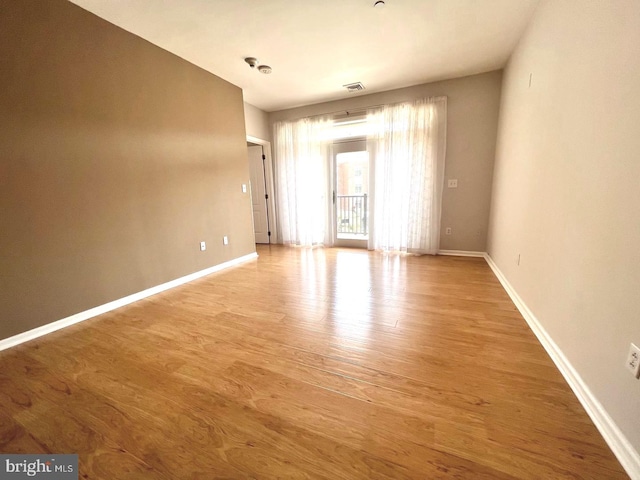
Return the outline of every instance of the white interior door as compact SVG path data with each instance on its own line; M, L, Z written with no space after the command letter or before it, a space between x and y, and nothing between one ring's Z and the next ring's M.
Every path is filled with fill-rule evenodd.
M248 150L250 173L250 183L254 223L255 243L269 243L269 234L268 205L266 197L262 146L248 146Z

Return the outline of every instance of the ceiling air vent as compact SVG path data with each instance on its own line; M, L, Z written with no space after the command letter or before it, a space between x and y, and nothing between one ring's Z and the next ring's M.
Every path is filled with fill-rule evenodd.
M351 93L361 91L365 89L364 85L360 82L355 82L357 83L346 84L348 85L342 85Z

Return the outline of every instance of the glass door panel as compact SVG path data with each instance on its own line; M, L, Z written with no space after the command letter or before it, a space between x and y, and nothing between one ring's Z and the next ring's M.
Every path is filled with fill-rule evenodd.
M353 141L334 145L334 159L335 187L334 204L335 236L334 241L337 245L362 247L366 249L368 237L369 213L369 156L363 141Z

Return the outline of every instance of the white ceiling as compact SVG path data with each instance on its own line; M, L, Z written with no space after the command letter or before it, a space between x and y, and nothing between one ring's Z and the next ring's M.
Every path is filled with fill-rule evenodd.
M503 67L532 15L539 0L387 0L384 8L373 8L374 0L70 0L91 12L243 88L245 101L267 111L277 110L489 71ZM273 74L265 75L251 69L242 59L251 55L273 68ZM361 81L367 88L362 92L349 94L342 85Z

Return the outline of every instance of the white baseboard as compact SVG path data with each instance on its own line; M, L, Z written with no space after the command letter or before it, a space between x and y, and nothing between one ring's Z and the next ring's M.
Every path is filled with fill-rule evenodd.
M33 329L2 340L0 340L0 351L13 347L28 341L42 336L102 314L145 298L195 280L202 277L259 257L256 252L237 258L179 278L145 290L128 296L90 309Z
M558 346L517 293L492 259L489 254L485 254L485 258L490 267L528 324L558 368L597 428L629 476L635 480L640 480L640 455L634 448L589 388Z
M470 257L480 257L484 258L487 254L484 252L473 251L455 250L438 250L437 255L455 256Z

